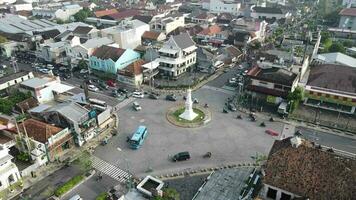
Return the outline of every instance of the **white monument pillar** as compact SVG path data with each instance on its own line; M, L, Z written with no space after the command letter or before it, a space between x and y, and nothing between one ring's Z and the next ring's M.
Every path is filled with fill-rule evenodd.
M195 113L194 114L193 107L193 103L191 97L191 89L188 89L187 92L186 100L185 105L185 110L179 117L184 119L187 120L191 121L197 117L199 115Z

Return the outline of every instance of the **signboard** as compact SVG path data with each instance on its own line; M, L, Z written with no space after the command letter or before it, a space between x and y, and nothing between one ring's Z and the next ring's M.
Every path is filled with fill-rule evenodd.
M97 116L97 122L99 126L101 124L110 118L110 110L109 108L107 109L101 113Z

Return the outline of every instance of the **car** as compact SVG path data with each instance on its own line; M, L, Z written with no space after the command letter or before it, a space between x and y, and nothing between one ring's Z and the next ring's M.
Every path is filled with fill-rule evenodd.
M133 107L136 111L140 111L142 109L138 102L134 101L136 102L133 102Z
M41 68L37 71L39 71L43 73L47 74L52 70Z
M47 64L47 67L45 68L52 70L54 69L54 66L51 64Z
M230 79L229 80L229 84L233 84L237 82L237 79L236 78L232 78Z
M79 73L81 74L85 74L89 72L87 69L81 69Z
M270 135L273 136L278 136L279 134L279 133L273 130L269 129L268 128L265 132Z
M103 82L99 82L99 87L100 87L104 90L108 89L110 87L108 85Z
M148 97L151 99L153 99L157 100L158 99L158 95L151 93L151 95L150 93Z
M166 98L166 100L173 101L177 101L177 99L175 95L173 94L169 95L167 95Z
M71 74L67 73L66 73L62 75L64 76L63 77L67 78L65 79L70 79L71 78Z
M118 92L126 94L127 92L128 94L128 90L124 88L121 88L117 89Z
M232 111L237 111L237 110L234 104L230 103L228 105L228 109Z
M189 152L185 151L186 152L180 152L176 154L172 157L172 161L176 162L178 161L182 161L189 160L191 157Z
M99 91L99 90L96 86L92 85L88 85L88 90L95 92Z
M75 195L68 200L82 200L82 197L81 199L80 195L77 194Z
M238 65L238 69L243 69L243 67L240 63L240 65Z
M109 86L112 87L116 87L116 82L113 80L109 80L105 83Z
M132 96L136 98L144 98L144 94L141 92L136 91L132 93Z

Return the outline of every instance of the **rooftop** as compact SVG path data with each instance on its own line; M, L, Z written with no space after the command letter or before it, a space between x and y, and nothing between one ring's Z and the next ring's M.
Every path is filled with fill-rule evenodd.
M135 19L134 20L124 21L120 22L120 24L115 26L110 27L105 29L102 29L103 32L108 32L106 33L115 32L122 32L134 29L142 26L147 25L147 24L139 20Z
M292 72L285 69L275 67L267 68L264 69L259 67L257 64L256 66L255 66L249 70L248 74L251 78L255 78L257 79L275 83L278 83L284 85L291 86L297 77L298 75Z
M76 27L73 31L73 34L88 34L91 30L95 29L93 27L85 26L80 26Z
M345 65L351 67L356 67L356 58L349 56L342 53L336 52L335 53L331 53L319 54L317 55L317 59L318 59L325 62L325 63L332 64L340 64Z
M99 47L103 45L106 45L114 43L112 40L106 37L101 37L103 38L93 38L88 40L83 44L81 45L84 47L88 49L90 48L94 48Z
M72 102L67 102L69 103L62 103L49 108L48 111L55 111L60 113L67 118L73 121L80 122L82 121L82 119L86 118L88 115L89 110L88 110L85 108L76 103Z
M182 33L178 35L173 36L172 35L173 39L179 47L179 48L184 49L189 48L187 47L195 46L195 42L192 39L188 33Z
M111 9L107 10L101 10L94 12L94 15L99 18L105 16L116 13L117 13L119 12L115 9Z
M240 193L246 184L245 182L249 176L253 168L240 168L236 169L229 169L219 170L213 173L206 183L198 193L198 194L194 200L233 200L237 200L240 195Z
M121 48L111 47L113 46L108 46L104 45L94 50L93 54L91 55L104 60L107 59L112 59L113 61L117 61L122 55L126 50Z
M342 9L339 13L339 15L344 16L356 16L356 8L346 8Z
M213 25L209 27L204 29L200 32L197 34L202 35L210 35L208 36L214 35L221 32L223 30L219 27L221 26L215 25Z
M56 78L54 77L35 77L31 79L29 79L27 80L20 83L20 84L28 87L33 88L41 87L50 82L55 81L56 81Z
M322 64L324 65L319 65L311 67L307 85L334 90L353 93L356 93L356 68L342 65L328 64Z
M255 12L260 13L278 14L283 14L283 13L281 9L276 7L260 7L256 6L252 8Z
M118 74L119 74L132 77L132 76L137 75L143 74L142 73L142 64L146 63L145 62L145 61L141 59L139 60L138 60L132 63L124 68L120 70L118 70Z
M315 200L324 199L353 199L356 193L356 161L352 159L347 159L336 155L332 153L323 151L314 147L309 141L302 141L302 144L297 147L293 147L291 144L290 137L280 141L275 141L270 152L268 159L264 167L265 174L264 183L271 185L300 196Z
M106 17L114 20L121 20L127 18L133 17L134 16L139 15L142 13L138 10L132 9L127 9L129 10L124 10L117 13L110 14L105 17L106 19Z
M142 34L142 38L147 39L154 40L158 40L156 39L160 36L161 32L149 31L145 31L143 35Z
M31 72L24 71L20 71L20 72L9 74L0 78L0 84L3 84L9 81L29 75Z
M46 143L51 136L56 134L62 130L63 129L34 119L28 119L23 122L24 123L18 124L18 127L21 133L25 133L25 129L26 131L28 136L33 139L42 143ZM17 133L17 129L12 127L11 131Z

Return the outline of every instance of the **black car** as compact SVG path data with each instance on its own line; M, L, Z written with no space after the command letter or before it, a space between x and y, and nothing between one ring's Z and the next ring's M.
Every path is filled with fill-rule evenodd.
M126 94L127 92L128 94L128 90L124 88L121 88L117 89L117 92Z
M150 93L148 97L151 99L153 99L157 100L158 98L159 97L155 94L151 93L151 95Z
M173 101L177 101L177 99L175 95L173 94L169 95L167 95L166 98L166 100Z
M172 159L174 162L181 161L189 160L190 159L190 155L189 152L182 152L175 154L172 158Z

